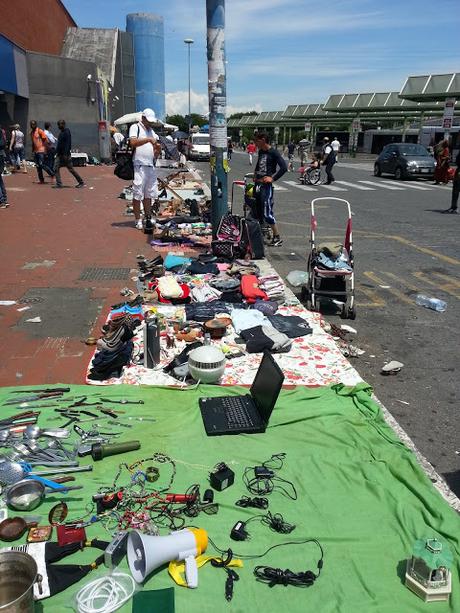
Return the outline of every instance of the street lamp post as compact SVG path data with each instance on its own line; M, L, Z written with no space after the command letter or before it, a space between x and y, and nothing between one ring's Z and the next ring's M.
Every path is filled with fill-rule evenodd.
M191 51L190 53L191 46L194 42L194 40L190 38L186 38L184 41L188 48L188 132L190 136L191 130Z

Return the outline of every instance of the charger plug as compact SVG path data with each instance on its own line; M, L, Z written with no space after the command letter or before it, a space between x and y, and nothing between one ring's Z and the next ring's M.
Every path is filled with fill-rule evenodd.
M242 541L246 540L249 536L249 535L246 529L246 526L245 522L239 521L233 526L233 527L230 534L230 539L238 541Z

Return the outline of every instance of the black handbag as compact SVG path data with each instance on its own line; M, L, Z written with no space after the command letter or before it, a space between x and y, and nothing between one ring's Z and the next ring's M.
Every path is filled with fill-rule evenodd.
M116 164L114 170L114 174L119 178L126 181L134 180L134 175L133 154L130 150L117 155Z
M132 181L134 178L134 168L133 161L134 151L131 147L128 140L128 148L124 151L117 153L116 163L114 171L114 175L121 179L125 181ZM138 125L137 138L139 138L140 129Z

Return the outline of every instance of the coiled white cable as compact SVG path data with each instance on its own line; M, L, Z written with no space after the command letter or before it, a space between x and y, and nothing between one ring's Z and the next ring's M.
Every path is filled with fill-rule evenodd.
M132 576L126 573L116 572L104 576L89 583L78 591L76 598L77 609L79 613L110 613L117 610L124 604L131 599L135 591L136 585Z

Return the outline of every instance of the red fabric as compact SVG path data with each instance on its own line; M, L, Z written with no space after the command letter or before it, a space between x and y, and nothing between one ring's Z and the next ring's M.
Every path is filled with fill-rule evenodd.
M347 223L345 238L345 242L344 246L348 253L349 253L350 249L350 239L352 232L352 221L350 218Z
M437 161L434 176L435 181L439 183L448 183L449 179L449 150L446 146L440 153L437 157Z
M158 302L165 304L177 304L182 301L186 301L190 296L190 289L188 285L184 284L179 284L182 290L182 294L180 297L173 299L174 303L169 299L163 297L160 293L157 286L158 282L156 279L155 281L149 282L148 287L149 291L150 290L156 291L158 298Z
M256 302L256 299L268 300L268 296L264 291L259 288L259 281L255 275L243 275L241 281L241 292L246 301L251 304Z

